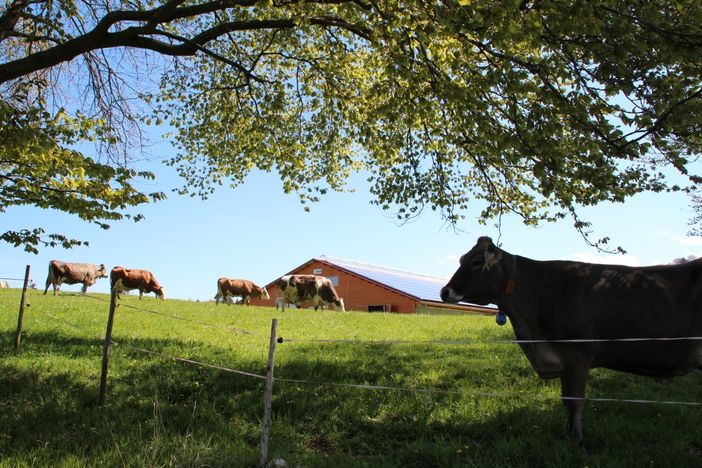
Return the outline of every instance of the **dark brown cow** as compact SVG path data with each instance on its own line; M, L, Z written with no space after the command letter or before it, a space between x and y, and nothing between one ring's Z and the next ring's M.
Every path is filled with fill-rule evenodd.
M249 306L250 298L261 298L267 300L271 299L268 292L265 288L259 286L248 280L240 279L233 279L222 277L217 280L217 292L214 299L217 305L220 301L231 304L233 296L241 297L242 302Z
M138 298L141 300L145 291L147 293L153 292L159 299L165 299L165 295L163 289L150 271L141 269L129 269L119 266L112 268L110 275L111 287L116 292L118 298L120 292L129 290L138 289L140 293Z
M303 301L308 300L312 301L316 311L320 306L323 308L325 304L332 304L339 310L344 311L344 303L342 298L340 298L330 280L326 277L314 275L287 275L280 278L276 283L276 287L281 290L283 294L282 308L283 312L287 303L295 304L298 308ZM276 302L276 308L278 308L278 302Z
M490 238L481 236L473 248L461 257L459 268L441 292L441 299L452 304L461 301L479 304L495 304L511 320L517 340L527 340L520 345L535 371L543 378L560 378L564 403L567 410L570 435L575 442L582 443L582 428L581 417L585 402L586 380L590 369L600 367L647 376L672 377L702 368L702 341L685 338L702 336L702 260L694 260L684 264L643 267L592 264L570 261L538 261L510 254L494 245Z
M49 264L48 274L46 282L44 294L47 294L49 286L53 286L54 296L59 291L61 283L72 284L82 283L84 285L81 290L82 294L86 294L88 287L94 285L98 279L107 277L106 266L103 264L97 265L85 263L69 263L52 259Z

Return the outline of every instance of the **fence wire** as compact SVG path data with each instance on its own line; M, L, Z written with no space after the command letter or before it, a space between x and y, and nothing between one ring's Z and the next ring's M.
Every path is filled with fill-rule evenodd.
M622 338L589 338L567 339L507 339L485 340L365 340L343 339L326 339L286 338L282 337L277 338L278 343L283 343L287 342L294 343L344 343L367 344L429 344L452 345L471 345L494 344L532 344L555 343L578 343L582 344L589 343L626 342L667 341L697 341L702 340L702 337L697 336L681 337L654 337L650 338L646 337Z
M157 356L165 359L169 359L184 363L196 365L201 367L205 367L236 374L265 380L266 376L217 365L194 360L146 349L123 343L120 343L110 340L111 343L121 347L125 347L132 350Z
M211 328L226 330L233 333L256 336L257 334L251 331L241 328L227 326L205 322L197 320L174 315L156 311L118 302L117 302L116 306L148 313L161 316L172 318L176 320L194 323ZM67 293L64 295L75 297L86 297L103 302L110 303L110 300L95 296L87 295L81 295L73 293Z
M120 342L110 339L110 343L119 347L126 348L143 353L154 355L159 357L176 361L219 370L260 379L265 379L266 376L212 364L172 355L135 346L122 342ZM87 334L91 333L83 327L47 312L46 315L58 321L66 324ZM105 337L95 336L96 340L104 342Z
M375 341L357 340L325 340L303 339L284 339L279 337L278 342L313 342L338 343L383 344L483 344L489 343L498 344L531 343L560 342L573 343L612 341L671 341L701 339L700 337L661 338L633 338L604 340L495 340L479 341L427 340L423 341L403 340L379 340ZM429 388L420 388L382 385L345 383L277 377L273 376L274 381L285 383L382 391L397 391L415 393L460 395L475 398L513 398L516 394L510 393L478 392ZM110 340L116 346L151 355L184 363L218 370L248 377L265 380L266 376L172 355ZM651 404L702 407L702 402L666 400L655 400L624 398L574 397L563 396L557 397L529 394L537 399L550 400L554 399L612 403ZM82 327L46 312L47 316L67 324L86 333L90 333ZM135 307L127 306L134 309L188 321L192 320ZM91 296L75 295L79 297L88 297L106 302L104 299ZM96 339L104 341L104 337Z

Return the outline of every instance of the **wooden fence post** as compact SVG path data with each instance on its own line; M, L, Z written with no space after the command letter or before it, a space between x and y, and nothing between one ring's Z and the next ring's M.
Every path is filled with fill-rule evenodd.
M24 280L19 309L18 321L16 330L15 339L15 352L19 352L23 322L24 311L25 305L25 298L28 285L30 270L30 265L26 265L25 275Z
M110 348L112 331L116 306L116 296L117 294L115 289L111 289L111 298L106 332L103 347L103 354L101 378L99 393L99 405L103 405L105 403L105 399L109 361Z
M277 328L277 319L273 319L272 321L267 371L264 398L264 411L262 423L261 445L260 466L265 467L268 457L268 448L270 424L270 417L272 406L272 399L274 364L274 359L276 342Z

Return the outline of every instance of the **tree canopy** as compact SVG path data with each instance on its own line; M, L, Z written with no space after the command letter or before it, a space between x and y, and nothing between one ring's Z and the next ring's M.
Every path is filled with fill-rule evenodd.
M701 144L702 6L698 2L593 0L8 0L0 17L0 86L4 109L23 123L10 128L10 141L24 141L27 132L40 134L56 150L56 161L45 162L46 149L2 143L0 203L30 203L60 209L75 205L19 190L32 179L82 181L96 176L77 170L95 164L102 181L117 187L107 193L85 188L85 203L73 211L88 220L117 219L122 209L148 201L131 186L133 176L126 166L146 124L165 122L177 151L167 162L176 167L185 182L179 191L206 198L221 183L237 185L255 168L279 173L285 191L298 193L304 204L329 190L343 190L348 176L356 170L368 174L374 204L396 212L401 221L419 215L425 207L438 211L450 223L459 223L469 207L479 206L483 223L509 212L521 216L527 225L572 216L576 229L586 232L587 223L578 217L578 208L606 201L621 202L638 192L684 190L694 193L700 180L695 167ZM99 143L96 158L58 155L78 139L90 137ZM66 94L67 87L80 83L88 89ZM70 106L64 105L63 96L82 96ZM56 168L71 161L65 175Z

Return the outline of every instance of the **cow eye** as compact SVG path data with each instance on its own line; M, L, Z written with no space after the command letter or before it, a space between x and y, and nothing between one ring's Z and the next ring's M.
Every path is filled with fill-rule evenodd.
M476 256L470 261L469 266L474 268L481 267L483 264L483 258L480 256Z

